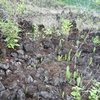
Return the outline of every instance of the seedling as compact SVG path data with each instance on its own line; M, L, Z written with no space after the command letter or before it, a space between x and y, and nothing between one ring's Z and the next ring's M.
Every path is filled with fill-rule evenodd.
M25 88L25 92L27 95L28 91L28 87Z
M67 62L69 62L71 60L71 56L72 50L71 48L68 54Z
M38 27L35 23L34 28L34 34L33 32L34 36L34 40L38 40L37 39L39 35Z
M93 40L94 45L95 44L99 44L100 42L99 36L96 36Z
M77 54L78 59L81 55L82 51L79 51Z
M89 60L89 65L91 65L93 61L93 58L91 56Z
M62 28L61 26L64 36L65 34L68 38L69 34L69 33L71 29L72 25L70 21L62 18L61 20L62 24Z
M95 53L96 49L96 47L93 48L93 53Z
M59 44L60 47L62 47L62 43L64 42L64 39L60 39Z
M80 86L81 81L81 77L78 77L76 81L77 82L77 86Z
M44 31L46 35L51 35L52 34L52 30L50 29L48 29Z
M88 100L99 100L100 98L100 82L96 82L95 86L91 86L93 87L89 90L88 91L90 94L88 98L90 99Z
M20 38L18 35L18 33L20 30L19 29L13 21L9 20L8 19L6 23L2 21L0 23L0 27L2 31L6 37L7 38L3 41L7 42L7 47L9 48L13 48L14 50L14 47L19 46L18 41Z
M81 100L81 90L83 89L77 86L73 87L72 88L73 92L71 92L71 94L74 98L76 100Z
M67 58L67 54L65 54L64 59L66 62Z
M70 71L70 67L68 66L67 65L66 72L66 79L70 79L72 74Z
M73 74L73 78L76 79L79 73L78 72L78 68Z
M58 61L62 61L63 56L61 55L58 56Z
M65 93L63 90L62 95L62 99L64 99Z
M36 71L37 66L35 65L33 66Z

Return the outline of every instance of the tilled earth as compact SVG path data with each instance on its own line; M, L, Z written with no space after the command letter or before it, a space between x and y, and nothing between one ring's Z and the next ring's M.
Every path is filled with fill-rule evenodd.
M93 79L97 79L97 81L100 81L100 44L97 45L93 43L92 38L96 36L100 36L100 31L95 31L95 29L86 29L86 28L81 30L77 28L77 24L75 19L73 19L74 13L68 13L68 18L70 14L71 24L72 22L73 26L68 37L68 40L66 39L67 37L63 35L59 36L56 34L56 30L54 30L53 26L49 25L52 27L52 34L50 35L45 35L45 34L42 30L42 28L49 27L44 24L38 24L39 30L41 34L38 38L38 40L34 40L34 34L33 36L34 30L34 21L30 22L27 16L23 21L23 18L25 18L20 16L20 21L18 21L19 26L22 30L18 33L21 38L19 41L20 46L15 48L16 49L9 49L6 47L6 43L4 41L5 37L3 35L2 37L2 32L0 32L1 37L0 38L0 100L74 100L74 98L70 95L72 91L72 87L76 85L76 82L73 80L70 84L66 78L66 68L69 64L70 69L72 73L78 69L80 74L82 75L82 86L86 86L86 90L87 89L92 85L94 85L92 81ZM64 56L68 54L70 50L72 50L71 55L70 54L71 59L69 62L65 60L64 61ZM60 17L56 14L57 19L56 20L58 25L58 29L60 29L61 25L60 21ZM85 35L89 35L85 42L82 41L85 41L81 38L81 35L87 36ZM78 59L76 56L76 53L81 50L82 51L81 55ZM88 100L85 94L83 92L82 95L82 100ZM63 58L61 61L58 61L58 56L62 54ZM93 58L93 62L89 66L89 60L91 56ZM62 38L66 41L62 42L62 46L58 45ZM78 48L76 42L76 41L79 40L80 42ZM93 50L94 47L96 47L96 51L94 53ZM62 92L64 92L64 98L62 98ZM44 37L46 38L42 38L42 35L46 36ZM67 16L67 14L65 14L63 17ZM26 33L31 33L27 35L26 34ZM91 73L92 71L92 75L90 75ZM98 20L100 21L99 17Z

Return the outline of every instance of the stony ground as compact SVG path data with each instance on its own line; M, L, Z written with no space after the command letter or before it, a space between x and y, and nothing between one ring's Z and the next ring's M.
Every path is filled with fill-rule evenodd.
M98 11L98 13L86 12L81 9L82 10L72 7L66 7L53 9L43 8L38 7L35 5L30 4L27 7L29 10L27 14L19 15L18 18L18 22L19 26L22 30L18 33L21 38L19 42L20 46L14 49L9 49L6 47L6 43L4 41L5 37L2 35L2 31L0 31L0 100L74 100L74 99L70 94L72 91L72 87L76 85L74 81L70 84L66 78L66 66L68 66L69 64L72 73L78 69L80 74L82 75L82 86L86 86L86 90L87 89L92 85L93 85L92 78L97 80L100 81L100 44L97 45L93 43L92 38L96 36L100 36L100 31L96 28L100 27L98 22L100 22L100 15ZM68 37L68 40L66 40L66 36L59 36L56 34L56 30L54 29L55 25L59 30L61 28L61 24L60 19L62 18L69 19L71 22L73 26ZM34 38L33 31L34 33L34 24L37 24L39 28L39 32L42 34L38 37L38 40L36 41L32 38ZM58 61L58 56L61 55L65 56L71 50L72 50L71 55L70 54L71 59L69 62L63 59L60 61ZM42 30L43 28L48 30L48 28L52 29L52 34L50 35L45 35L45 34ZM88 34L89 36L84 44L84 40L79 36L84 35L86 36ZM77 53L80 49L82 52L81 56L78 59L76 56L76 51ZM88 100L85 94L83 92L82 100ZM6 16L4 12L4 15L0 15L0 19L6 19ZM80 41L79 48L76 47L76 41L78 40ZM91 65L89 65L89 58L92 57L93 61ZM66 41L62 42L62 46L59 45L59 43L62 38ZM62 94L63 90L65 94L63 99ZM96 51L94 53L93 50L94 47L96 47ZM41 38L44 34L45 38ZM27 35L26 34L26 33L31 33ZM31 6L31 10L29 9ZM92 71L92 75L90 75L91 73ZM91 20L87 20L90 19L91 17ZM82 19L81 21L79 20Z

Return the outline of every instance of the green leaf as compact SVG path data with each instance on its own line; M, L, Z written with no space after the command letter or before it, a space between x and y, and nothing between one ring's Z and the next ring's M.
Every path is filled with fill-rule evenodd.
M72 97L73 96L76 96L77 94L77 92L73 92L75 91L71 92Z

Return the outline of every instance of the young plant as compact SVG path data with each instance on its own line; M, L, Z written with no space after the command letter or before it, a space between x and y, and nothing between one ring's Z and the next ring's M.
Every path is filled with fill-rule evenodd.
M79 76L76 81L78 87L79 86L80 86L81 81L81 77Z
M52 30L50 29L48 29L44 31L46 35L51 35L52 34Z
M70 71L70 67L68 66L67 65L66 72L66 79L70 79L72 74Z
M91 56L89 60L89 65L91 65L93 61L93 58Z
M78 59L81 55L82 51L79 51L77 54Z
M70 30L71 30L72 25L70 21L66 19L61 18L63 19L61 19L62 24L62 28L61 26L64 36L65 34L68 38L69 34Z
M93 48L93 53L95 53L96 49L96 47Z
M63 90L62 95L62 99L64 99L65 93Z
M99 45L100 41L99 36L97 36L93 39L93 43L97 45L98 43Z
M60 47L62 47L62 43L64 42L64 39L60 39L59 44Z
M37 40L39 35L38 27L35 23L34 28L34 34L33 32L34 36L34 40Z
M25 92L27 95L28 91L28 87L25 88Z
M93 87L89 90L87 91L91 94L88 96L89 100L99 100L100 98L100 82L96 82L95 86L91 86Z
M7 38L3 41L7 42L7 47L9 48L13 48L14 50L14 47L19 46L18 41L20 38L18 35L19 30L20 31L18 27L13 21L9 20L8 19L6 23L2 21L0 23L0 27L2 31L6 37Z
M73 92L71 92L71 94L74 98L76 100L81 100L81 90L83 89L77 86L73 87L72 88Z
M67 61L68 63L71 59L71 56L72 50L71 48L68 54Z
M61 61L63 57L64 56L60 55L58 57L58 61Z
M78 68L75 72L74 70L73 77L75 79L76 79L79 73L78 70Z

